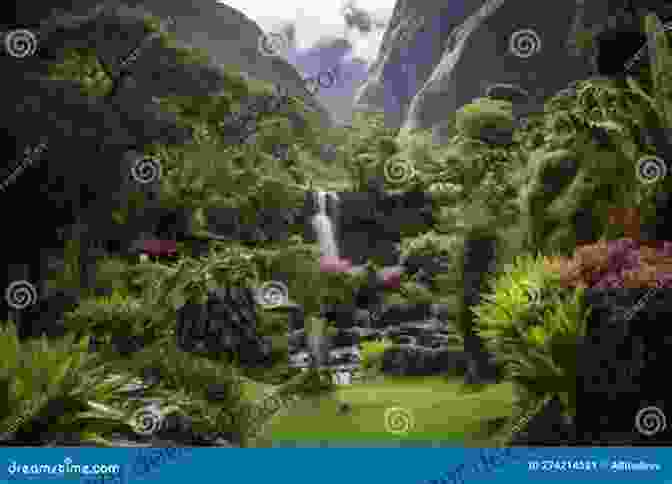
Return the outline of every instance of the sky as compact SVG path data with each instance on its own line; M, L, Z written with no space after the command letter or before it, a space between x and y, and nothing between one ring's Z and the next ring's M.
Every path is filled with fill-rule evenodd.
M310 48L319 38L336 36L344 37L351 41L354 46L352 56L364 59L370 62L374 61L384 34L384 28L374 29L369 35L347 29L342 13L345 1L338 0L219 0L223 3L240 11L256 22L264 31L271 32L277 31L283 24L294 23L296 30L296 40L298 50ZM386 23L392 14L396 0L359 0L353 5L372 14L373 18Z

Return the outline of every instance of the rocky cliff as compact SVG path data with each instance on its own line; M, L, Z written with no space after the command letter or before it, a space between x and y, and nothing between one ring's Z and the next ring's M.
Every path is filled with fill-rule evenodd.
M206 50L216 63L237 67L251 78L269 82L286 88L291 95L303 98L309 106L319 113L325 125L331 125L331 118L327 111L307 90L301 76L291 64L281 57L273 57L261 55L258 50L258 39L263 33L258 25L238 10L213 0L172 1L168 0L142 0L141 5L153 14L165 19L174 18L173 32L179 40L198 48Z
M378 58L370 70L369 78L358 93L356 104L359 109L383 110L391 126L407 129L432 129L437 140L444 141L447 134L445 128L454 112L475 98L481 97L495 84L515 84L525 91L526 99L521 108L521 113L538 111L547 97L565 87L572 81L589 77L593 71L592 53L589 49L579 50L574 35L579 29L597 34L606 27L627 24L633 20L625 11L628 2L621 0L572 1L534 2L519 0L460 0L443 3L428 0L418 1L398 0L382 44Z

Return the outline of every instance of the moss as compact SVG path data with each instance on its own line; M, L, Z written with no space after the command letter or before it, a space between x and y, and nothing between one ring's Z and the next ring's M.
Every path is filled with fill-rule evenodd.
M489 99L490 98L478 98L471 103L461 108L456 114L456 126L457 132L469 138L478 139L482 138L482 134L483 130L492 128L513 130L515 123L512 111L512 104L506 101Z

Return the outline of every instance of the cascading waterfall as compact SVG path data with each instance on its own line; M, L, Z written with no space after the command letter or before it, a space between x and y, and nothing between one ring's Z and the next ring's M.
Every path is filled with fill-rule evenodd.
M318 191L315 194L318 211L313 217L311 221L317 237L322 257L338 259L339 255L339 249L335 234L335 229L334 224L328 210L330 204L333 212L336 208L339 200L337 194L332 192ZM318 368L323 366L328 363L329 349L329 345L323 328L312 327L310 333L308 340L311 352L313 356L313 364Z
M339 250L335 235L334 225L327 211L328 199L331 198L337 205L338 201L338 197L335 193L322 191L319 191L315 194L318 207L318 213L313 216L311 222L316 234L323 257L328 257L339 258Z

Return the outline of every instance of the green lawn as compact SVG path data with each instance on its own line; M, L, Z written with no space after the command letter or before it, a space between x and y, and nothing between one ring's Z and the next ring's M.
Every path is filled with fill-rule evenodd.
M513 387L508 383L494 385L479 393L460 393L462 378L447 379L442 377L386 377L377 382L359 383L339 388L334 394L303 401L275 416L267 426L259 445L265 446L273 442L301 442L364 443L392 444L402 441L438 441L463 446L488 446L492 423L511 415L513 408ZM396 435L387 431L385 425L385 410L391 407L398 407L410 412L413 422L412 428L405 435ZM338 408L340 402L348 402L352 408L349 414L339 415Z

